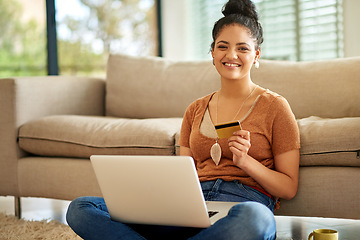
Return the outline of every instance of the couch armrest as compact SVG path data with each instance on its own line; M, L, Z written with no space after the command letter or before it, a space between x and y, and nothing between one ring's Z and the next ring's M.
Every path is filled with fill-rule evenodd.
M18 196L17 175L17 160L21 154L17 142L17 135L18 127L26 122L45 116L52 115L66 114L79 115L104 115L105 109L105 80L96 78L80 77L45 76L43 77L24 77L0 79L0 184L0 195L9 195Z

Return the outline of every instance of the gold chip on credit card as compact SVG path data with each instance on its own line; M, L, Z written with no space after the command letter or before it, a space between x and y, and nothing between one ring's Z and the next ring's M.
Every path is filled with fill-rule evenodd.
M241 126L239 121L233 121L235 122L231 122L220 124L216 124L215 127L217 134L219 138L220 139L224 138L228 138L232 136L234 132L241 130Z

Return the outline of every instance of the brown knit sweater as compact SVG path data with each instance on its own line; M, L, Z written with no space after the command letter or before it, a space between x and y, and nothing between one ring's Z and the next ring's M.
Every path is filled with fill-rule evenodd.
M251 145L248 154L270 169L274 169L274 156L292 150L300 148L300 138L297 123L289 105L285 98L273 92L266 90L258 99L251 111L241 123L242 128L250 132ZM214 93L212 93L191 103L184 114L180 137L180 146L190 148L192 152L196 166L200 181L207 181L221 178L226 181L237 180L243 184L263 189L256 181L249 176L241 169L234 165L232 158L232 154L229 149L227 139L221 139L218 141L222 150L222 157L218 166L216 166L210 155L210 148L215 143L215 139L204 136L200 131L200 126L205 112Z

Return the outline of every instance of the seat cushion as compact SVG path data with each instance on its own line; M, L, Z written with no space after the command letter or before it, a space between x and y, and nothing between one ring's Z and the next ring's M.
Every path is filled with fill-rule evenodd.
M21 149L33 154L43 156L76 157L87 158L93 154L152 155L170 155L179 154L178 141L182 118L131 119L106 117L61 115L45 117L25 124L19 128L19 145ZM318 117L311 117L298 120L301 140L301 166L360 166L359 154L360 150L360 117L332 119L326 119Z
M146 119L130 119L106 117L60 115L62 116L49 116L27 123L20 127L19 132L19 142L20 148L35 155L46 156L76 157L87 158L93 154L110 154L133 155L175 155L175 135L181 127L182 118Z
M360 153L360 136L359 132L360 126L360 117L329 119L322 118L314 116L298 120L299 130L300 128L301 146L300 152L301 156L301 166L318 166L322 165L335 166L360 166L359 151Z

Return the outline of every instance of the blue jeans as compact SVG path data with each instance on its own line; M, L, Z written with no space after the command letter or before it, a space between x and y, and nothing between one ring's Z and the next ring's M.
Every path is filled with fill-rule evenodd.
M276 239L276 225L273 213L275 202L270 198L264 194L247 186L241 184L236 181L228 182L219 179L214 181L202 182L201 184L206 201L228 201L241 202L231 208L227 216L221 219L208 228L197 228L143 225L128 224L112 221L109 214L103 198L95 197L80 197L71 202L69 206L66 218L69 225L78 235L84 239L121 239L128 240L161 239L188 239L195 240L222 239L226 240L237 239Z

